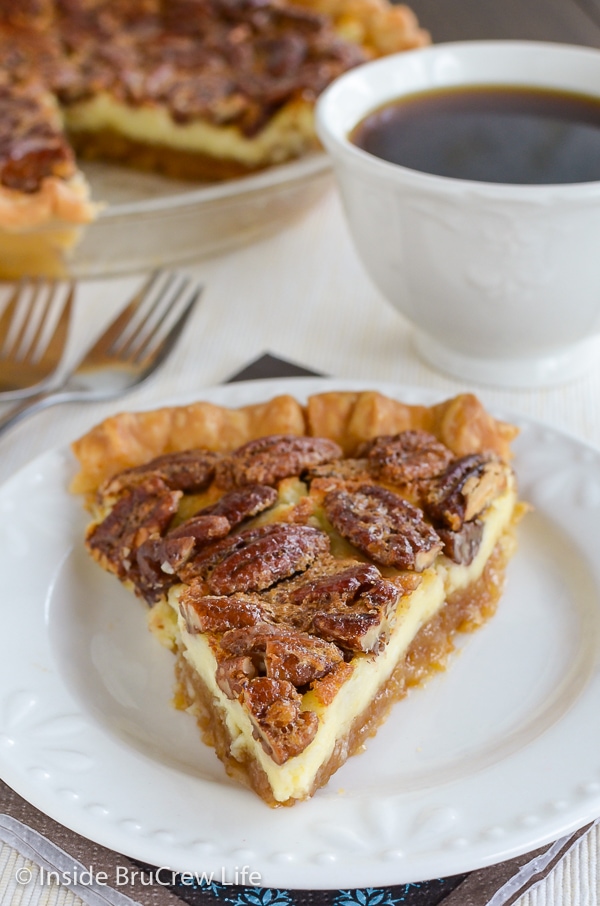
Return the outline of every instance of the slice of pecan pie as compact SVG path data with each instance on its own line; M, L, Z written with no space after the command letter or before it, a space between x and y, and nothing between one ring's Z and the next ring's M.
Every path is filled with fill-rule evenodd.
M305 407L286 397L237 411L206 404L115 416L73 445L82 467L74 489L88 493L93 516L85 541L91 556L148 604L150 629L176 653L177 705L195 713L206 741L214 746L229 773L250 785L270 805L290 804L309 797L372 735L393 702L445 664L456 632L475 628L493 613L503 586L504 568L514 548L514 527L522 510L508 456L515 430L488 415L473 396L465 395L430 408L407 406L375 393L316 394Z

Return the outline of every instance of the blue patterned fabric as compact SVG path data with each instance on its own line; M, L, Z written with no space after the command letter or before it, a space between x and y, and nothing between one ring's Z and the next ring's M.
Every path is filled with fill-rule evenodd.
M401 906L438 906L450 892L464 880L465 875L386 887L374 887L342 890L314 891L235 886L213 882L200 883L196 881L189 883L180 882L170 888L172 893L191 906L258 906Z

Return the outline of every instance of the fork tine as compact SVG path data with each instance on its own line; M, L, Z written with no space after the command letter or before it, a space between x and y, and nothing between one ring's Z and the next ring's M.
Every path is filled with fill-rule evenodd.
M29 308L29 326L24 319L21 342L18 351L19 358L23 360L30 358L35 360L46 322L51 309L51 305L56 291L56 283L48 284L48 291L44 298L40 297L44 286L37 280L34 285L34 289Z
M18 304L22 294L25 281L21 280L17 285L14 290L4 308L0 317L0 342L2 345L2 355L9 340L10 333L18 308Z
M34 293L30 301L29 314L29 324L24 323L21 342L18 352L18 358L23 362L28 361L39 364L48 339L47 335L52 326L52 322L57 309L56 300L58 296L58 284L53 281L48 283L37 280L34 286Z
M75 294L75 285L74 281L69 281L66 296L62 302L62 306L55 322L52 333L39 355L38 364L43 368L55 362L59 359L67 340ZM54 291L48 298L48 304L54 299ZM49 314L50 310L48 307L46 314ZM46 317L45 327L48 320Z
M196 286L195 290L185 304L177 319L162 338L157 345L155 345L151 352L147 352L146 357L148 360L146 366L146 370L152 370L160 365L162 361L166 358L177 341L204 289L202 286Z
M112 347L111 352L120 356L135 359L140 336L160 317L160 310L172 286L177 278L177 272L158 272L152 288L155 292L149 291L138 307L129 330L125 331L120 343L116 341ZM158 285L160 277L165 277L162 287Z
M99 338L86 355L86 357L94 357L109 354L117 342L122 336L132 321L141 305L147 300L154 285L163 271L159 269L151 274L148 279L133 297L129 303L120 313Z
M66 284L62 281L23 278L12 290L10 297L4 304L0 318L0 398L31 396L55 371L60 363L68 334L68 329L75 293L75 285L73 280Z
M16 327L12 326L13 334L9 331L4 350L4 356L18 359L22 357L22 348L29 328L32 322L32 314L35 310L35 303L39 289L37 281L22 279L19 284L16 292L9 302L9 308L14 304L13 312L13 323ZM32 291L27 294L28 289Z
M155 306L151 317L142 326L136 338L137 342L131 353L136 364L142 362L146 356L151 355L156 340L183 297L191 282L190 278L179 274L180 280L179 285L174 287L174 292L169 295L165 292ZM173 288L169 285L168 289Z

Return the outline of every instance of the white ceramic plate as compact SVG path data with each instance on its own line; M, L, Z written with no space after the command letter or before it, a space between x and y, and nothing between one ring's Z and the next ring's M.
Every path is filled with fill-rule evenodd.
M365 753L350 760L312 800L290 809L269 810L255 795L229 781L212 751L201 744L192 718L171 708L173 658L146 632L144 607L87 558L81 541L86 520L79 502L65 490L76 467L68 451L50 452L17 474L0 491L0 564L3 586L0 650L0 767L5 781L47 814L101 844L155 865L231 878L244 864L260 874L262 886L297 888L348 888L394 884L464 872L532 849L600 815L600 563L597 538L600 504L600 453L552 428L517 418L523 430L516 444L516 465L523 496L536 507L521 525L519 551L509 568L508 587L495 618L466 641L446 672L399 703ZM202 398L234 406L269 398L277 391L303 396L322 389L359 387L357 383L302 380L231 385L201 393ZM408 402L432 402L432 393L380 384L380 389Z

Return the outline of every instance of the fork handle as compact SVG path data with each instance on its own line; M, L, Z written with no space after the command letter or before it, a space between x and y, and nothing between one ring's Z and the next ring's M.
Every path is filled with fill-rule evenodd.
M0 417L0 437L11 427L26 417L38 411L60 403L68 401L70 397L68 393L59 388L55 388L40 392L9 409L4 415Z

